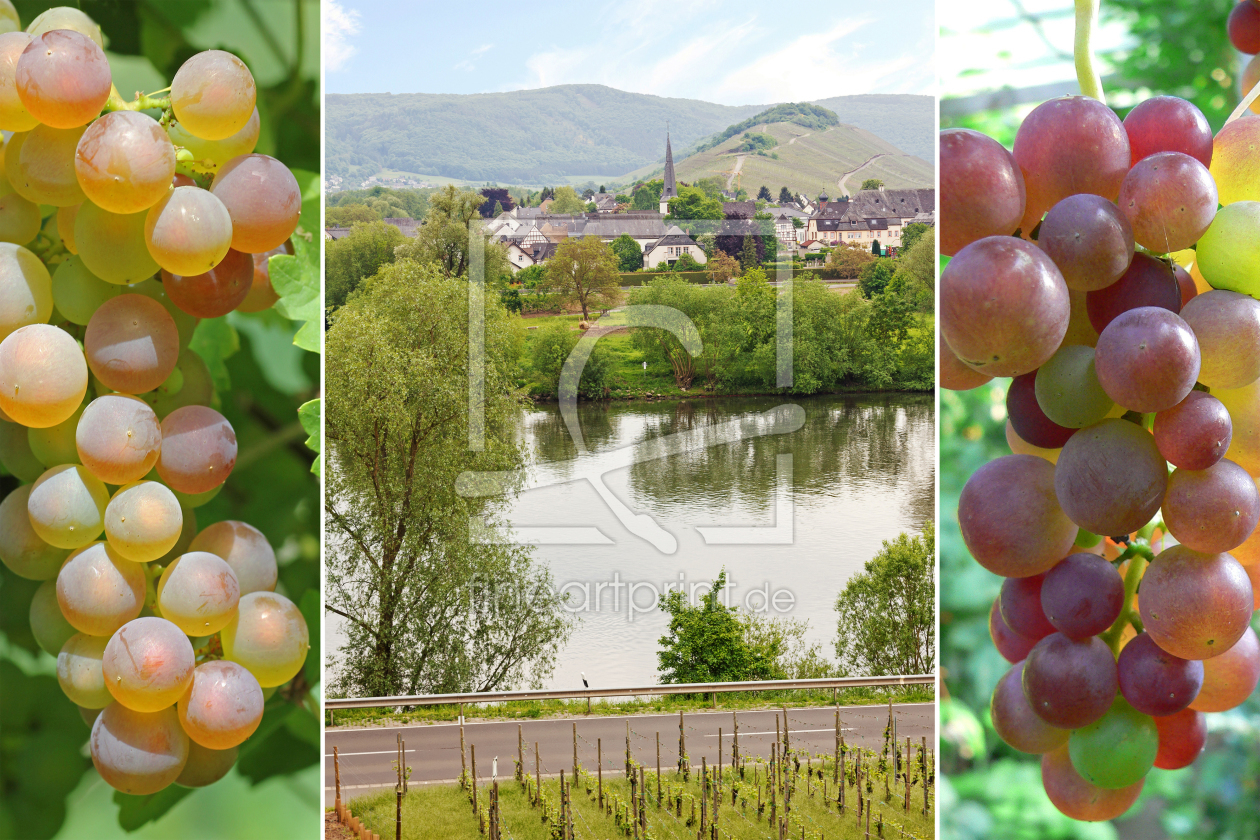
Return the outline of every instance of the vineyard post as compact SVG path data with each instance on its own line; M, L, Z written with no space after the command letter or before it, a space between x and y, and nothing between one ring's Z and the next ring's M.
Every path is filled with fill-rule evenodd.
M602 788L602 739L597 738L597 765L598 803L602 811L604 805L604 800Z
M790 751L789 722L786 705L783 705L783 752L785 757L789 755Z
M773 824L778 825L777 814L777 782L778 754L778 740L772 746L770 761L770 767L768 773L767 790L770 800L770 819Z
M560 812L561 834L562 840L568 840L567 821L567 813L568 801L566 793L566 787L565 770L561 767L559 781L560 807Z
M661 771L660 746L660 733L658 729L656 733L656 742L657 790L657 803L658 811L662 806Z
M871 807L868 799L866 810L866 832L865 836L866 840L869 840L870 836L870 815Z
M472 781L472 801L474 814L479 814L478 803L477 776L475 753L475 744L470 746Z
M892 723L892 738L893 748L894 770L894 774L898 774L901 768L900 755L897 746L899 740L897 736L897 719L893 716Z
M493 840L500 840L500 822L499 799L499 787L496 779L493 784L493 812L493 829L494 831Z
M647 802L646 769L641 764L639 770L640 790L640 794L638 806L638 820L645 834L647 829L647 810L646 806Z
M686 753L685 742L685 734L683 713L680 709L679 716L679 773L685 776L683 771Z
M465 732L463 722L462 705L461 703L459 718L460 733L461 753L461 783L466 784L468 767L467 769L466 756L467 752L465 738Z
M714 835L717 836L717 828L719 821L719 816L721 793L720 780L719 784L715 785L713 791L713 806L711 822ZM720 779L720 769L719 771L719 781Z
M859 797L857 816L858 824L860 829L865 799L862 788L862 775L863 763L860 751L858 757L855 761L855 769L856 791Z
M402 779L403 783L403 790L404 794L409 793L409 768L406 767L405 762L405 755L406 751L405 744L405 740L400 741L403 771Z
M630 785L630 807L631 811L629 815L634 827L634 837L638 840L639 836L638 813L638 792L637 788L638 776L632 772L629 779Z
M723 757L723 730L719 726L718 733L719 738L718 745L718 759L716 775L716 786L720 789L722 779Z
M344 820L341 796L339 766L339 760L338 749L335 745L333 748L336 792L335 801L335 810L339 818Z
M923 813L928 814L928 774L927 770L928 764L925 760L923 767L923 780L924 798ZM922 736L921 755L927 756L926 740L926 736Z
M536 786L536 800L535 804L541 803L541 777L540 770L541 764L540 759L539 742L535 741L535 748Z
M627 776L633 776L633 765L631 749L631 732L629 719L626 723L626 758L625 769Z
M702 774L700 814L700 832L702 836L706 832L707 822L708 788L707 757L702 754Z
M573 722L572 727L573 757L573 779L576 780L578 776L578 769L579 765L578 760L578 751L577 746L578 740L577 735L576 722Z
M840 761L841 729L840 723L839 708L837 707L835 714L835 756L833 766L833 781L838 782L840 773L840 769L839 765Z
M812 796L812 757L808 756L807 757L806 796Z
M733 740L732 765L734 772L740 772L739 751L738 737L739 733L738 726L738 715L737 711L733 711Z
M518 766L516 772L516 778L518 782L523 781L525 773L524 766L524 752L523 729L522 725L518 723Z
M402 793L400 788L396 793L396 840L401 840L402 836L401 823L401 815Z
M910 782L911 774L910 770L911 740L908 735L907 739L905 785L904 809L908 814L910 793Z

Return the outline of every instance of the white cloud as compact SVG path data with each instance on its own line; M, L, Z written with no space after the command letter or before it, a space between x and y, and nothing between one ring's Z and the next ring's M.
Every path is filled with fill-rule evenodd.
M853 18L837 24L827 31L803 35L783 47L733 71L722 82L718 89L723 101L804 101L846 94L855 94L906 87L901 77L921 63L930 77L932 60L930 52L926 57L912 54L881 56L860 50L862 45L837 43L876 21L872 18Z
M493 48L494 44L485 44L478 47L470 52L470 56L474 58L479 57Z
M322 5L323 37L323 59L325 68L330 71L340 70L358 50L349 42L350 37L358 33L360 29L359 14L357 10L344 8L339 0L324 0Z

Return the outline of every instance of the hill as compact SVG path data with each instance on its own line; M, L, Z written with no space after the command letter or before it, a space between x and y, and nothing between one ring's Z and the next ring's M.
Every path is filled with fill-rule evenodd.
M841 124L818 131L792 123L779 122L754 126L748 130L754 135L768 135L778 142L764 155L740 152L745 135L737 135L706 151L691 155L675 164L676 177L681 181L692 182L716 175L727 176L728 185L734 186L737 180L753 196L763 184L776 196L784 185L792 192L814 196L824 191L833 197L855 192L865 178L880 178L888 188L928 187L934 184L934 171L931 163L907 154L874 134L851 125ZM662 167L654 164L629 174L634 178L658 177Z
M415 174L437 179L482 183L490 180L504 184L555 184L587 179L626 182L628 173L663 165L663 134L668 121L678 161L687 150L772 107L764 105L728 106L700 101L629 93L598 85L564 85L545 89L469 95L437 94L330 94L325 97L327 174L353 179L382 172ZM931 96L866 95L831 98L814 103L836 112L841 122L871 133L905 151L932 159L934 126Z

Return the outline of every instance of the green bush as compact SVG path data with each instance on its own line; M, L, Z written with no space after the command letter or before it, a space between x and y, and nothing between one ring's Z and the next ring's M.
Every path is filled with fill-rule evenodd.
M571 329L567 322L558 322L545 327L534 337L530 350L530 360L535 373L542 379L541 393L551 396L558 396L565 363L581 338L581 334ZM582 370L577 390L579 397L585 399L600 399L606 397L612 386L614 361L610 353L597 343Z

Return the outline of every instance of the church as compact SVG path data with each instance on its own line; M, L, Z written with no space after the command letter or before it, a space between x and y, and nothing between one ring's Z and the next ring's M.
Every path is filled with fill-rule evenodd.
M672 153L668 131L664 174L664 184L660 201L660 214L669 214L668 202L673 198L678 197Z

